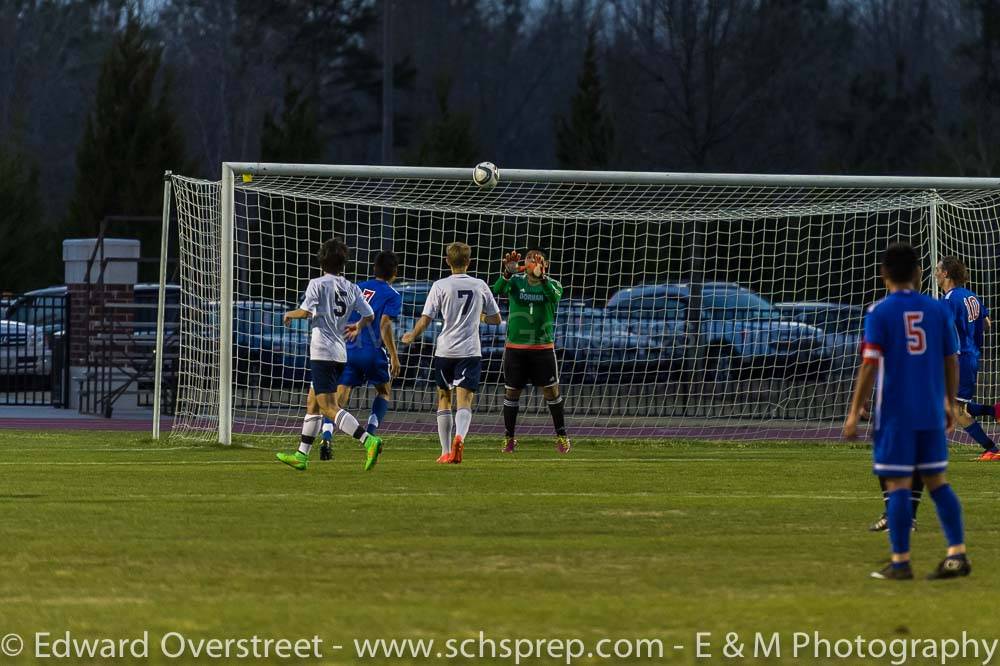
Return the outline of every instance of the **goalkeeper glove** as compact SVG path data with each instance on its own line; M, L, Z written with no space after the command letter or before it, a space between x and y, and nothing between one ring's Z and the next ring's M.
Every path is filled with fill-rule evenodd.
M525 267L528 273L538 279L545 279L546 275L545 273L546 267L544 260L537 262L526 262Z
M519 253L515 251L505 254L505 255L502 261L502 275L505 279L509 279L513 274L525 270L519 264L521 257Z

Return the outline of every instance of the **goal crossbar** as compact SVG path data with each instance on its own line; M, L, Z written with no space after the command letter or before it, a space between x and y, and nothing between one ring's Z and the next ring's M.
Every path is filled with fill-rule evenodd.
M575 183L645 185L733 186L738 187L866 188L942 190L1000 189L1000 178L824 175L737 174L727 173L643 172L511 169L500 170L503 182L548 183ZM258 176L290 176L373 179L463 180L470 179L471 169L462 168L355 165L338 165L226 162L223 166L235 174Z

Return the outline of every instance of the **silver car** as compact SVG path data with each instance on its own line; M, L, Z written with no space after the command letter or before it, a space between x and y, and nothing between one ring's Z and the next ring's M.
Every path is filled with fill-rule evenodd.
M52 360L52 352L45 331L40 327L15 321L0 320L0 376L9 377L14 375L43 377L50 375Z

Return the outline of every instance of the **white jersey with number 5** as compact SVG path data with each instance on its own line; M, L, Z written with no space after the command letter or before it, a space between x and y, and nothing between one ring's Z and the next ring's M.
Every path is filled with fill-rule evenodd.
M300 309L310 312L312 329L310 344L310 358L314 360L332 361L346 363L347 359L344 331L351 313L357 311L362 318L373 315L373 310L365 299L359 287L340 275L325 274L321 277L309 281Z
M500 311L495 299L487 284L480 279L464 274L455 274L434 282L428 295L422 314L433 319L440 313L444 322L443 328L437 339L434 356L448 358L464 358L481 356L481 347L479 333L481 314L494 315Z

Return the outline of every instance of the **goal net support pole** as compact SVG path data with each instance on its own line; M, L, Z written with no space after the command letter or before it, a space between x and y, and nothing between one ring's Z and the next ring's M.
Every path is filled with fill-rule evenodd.
M164 175L159 274L158 279L159 289L157 299L157 313L155 339L154 366L154 381L152 438L156 440L160 439L160 429L162 394L163 355L165 328L165 301L167 266L168 262L169 236L172 196L172 175L171 171L166 171Z

